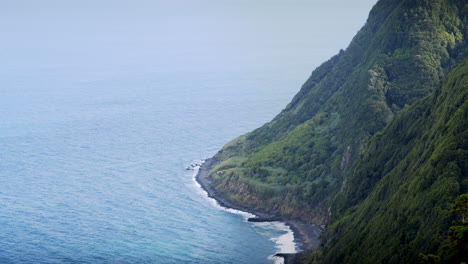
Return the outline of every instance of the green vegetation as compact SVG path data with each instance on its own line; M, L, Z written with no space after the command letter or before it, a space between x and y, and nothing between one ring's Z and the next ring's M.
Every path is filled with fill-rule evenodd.
M459 220L454 222L454 225L448 229L448 244L443 246L437 255L430 254L426 255L421 253L418 258L420 264L454 264L465 263L468 259L468 194L463 194L457 198L456 202L453 206L452 212L457 213Z
M467 120L468 62L463 60L468 54L468 4L458 0L380 0L373 8L365 25L354 38L349 47L316 69L287 107L271 122L228 143L214 158L218 161L211 174L215 188L235 202L272 213L299 218L317 224L327 224L323 248L314 256L315 261L327 263L416 263L419 252L435 252L440 246L442 233L448 229L451 217L447 207L459 194L468 192L468 147Z
M325 239L322 251L322 261L336 263L415 263L419 252L434 252L440 247L444 230L447 230L451 222L450 205L459 194L468 193L468 59L451 72L442 86L430 95L401 111L393 121L383 131L372 138L367 149L354 170L346 179L346 184L336 197L332 207L332 221L324 235Z

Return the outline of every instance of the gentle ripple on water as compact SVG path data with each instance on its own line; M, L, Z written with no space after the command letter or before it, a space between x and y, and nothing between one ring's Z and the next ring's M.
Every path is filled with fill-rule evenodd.
M219 209L208 202L193 182L192 175L184 170L187 162L195 157L209 157L227 141L257 126L259 119L267 120L284 100L280 95L265 101L265 93L260 91L256 94L250 87L224 86L227 94L219 93L215 79L210 83L204 83L205 89L197 90L197 96L185 97L192 92L191 86L173 87L170 93L160 93L175 84L168 82L162 87L139 86L137 82L133 84L133 91L128 91L124 80L121 85L101 83L100 89L83 87L63 93L59 90L31 87L34 100L16 104L3 104L0 132L0 263L269 263L268 257L277 251L271 237L279 235L273 230L263 232L237 215ZM252 113L248 108L241 110L246 97L262 98L254 102L272 110L255 121L250 118ZM0 98L2 102L26 100L21 93L10 93Z

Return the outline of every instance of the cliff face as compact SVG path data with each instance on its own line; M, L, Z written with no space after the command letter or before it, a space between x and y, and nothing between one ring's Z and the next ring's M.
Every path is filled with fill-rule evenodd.
M375 255L370 251L355 250L361 247L378 250L380 257L368 258L373 263L401 260L414 260L411 250L435 248L438 244L437 240L422 242L434 237L421 230L427 228L434 232L445 229L449 216L444 210L445 203L466 190L466 107L465 80L466 62L447 78L447 74L468 55L468 4L460 0L381 0L374 6L365 25L355 37L349 47L316 69L287 107L269 123L228 143L214 158L218 161L212 168L211 176L214 187L232 201L268 212L301 219L318 224L329 224L325 237L324 262L356 262L361 253ZM398 239L392 237L399 228L403 230ZM378 237L377 243L383 247L375 246L372 237ZM362 226L370 221L376 221L369 227ZM446 176L446 170L453 174Z
M387 127L372 138L353 173L345 179L347 183L336 197L332 207L332 221L324 236L323 261L327 263L415 263L419 252L436 252L445 238L444 234L453 220L449 210L458 195L468 192L468 58L448 74L441 87L437 88L435 92L401 111Z
M332 58L315 70L292 101L275 119L254 131L238 138L226 145L215 157L220 162L212 171L223 171L223 174L212 174L215 187L236 202L289 216L302 218L317 223L326 223L330 218L329 209L336 193L345 186L346 175L354 170L356 162L364 153L372 135L384 128L401 109L433 91L449 70L467 54L467 8L462 1L440 0L436 1L410 0L383 0L378 2L372 10L366 24L355 37L348 48Z

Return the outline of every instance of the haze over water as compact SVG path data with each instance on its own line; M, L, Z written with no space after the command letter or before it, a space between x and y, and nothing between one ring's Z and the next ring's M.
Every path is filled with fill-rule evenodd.
M0 73L0 263L270 263L267 257L278 251L271 239L280 235L282 231L254 226L240 216L221 210L208 201L193 180L193 172L184 170L192 161L212 156L228 141L269 121L288 103L314 68L346 46L365 20L374 1L246 1L122 1L19 1L0 2L1 62Z

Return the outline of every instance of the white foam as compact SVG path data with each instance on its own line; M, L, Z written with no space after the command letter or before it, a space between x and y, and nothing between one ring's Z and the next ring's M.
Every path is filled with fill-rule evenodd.
M271 226L272 229L276 229L281 230L287 232L277 237L272 237L271 239L277 246L278 252L276 253L297 253L296 244L294 241L294 234L292 230L291 230L289 226L282 222L270 222Z
M264 229L274 229L283 231L281 235L274 237L270 237L269 239L274 242L277 250L275 254L280 253L297 253L297 246L294 240L294 234L290 227L282 222L276 221L274 222L251 222L252 225L260 227ZM196 179L196 175L197 175L201 166L196 166L192 168L194 173L193 172L192 178L194 183L197 187L200 192L209 202L211 204L217 208L224 211L242 216L243 220L246 221L250 218L256 217L256 215L251 213L238 210L221 206L216 199L209 197L207 192L203 189ZM284 264L284 258L272 255L268 257L274 264ZM201 163L196 163L200 164L204 162L202 159Z
M284 264L285 261L283 257L274 256L273 254L273 256L269 256L268 259L269 259L275 264Z
M196 175L197 175L200 168L200 166L197 166L193 168L194 172L192 176L193 181L205 198L214 206L219 209L227 212L239 215L241 215L245 222L248 218L252 218L257 216L256 215L251 213L238 210L221 206L216 199L209 197L207 192L204 190L196 179Z

